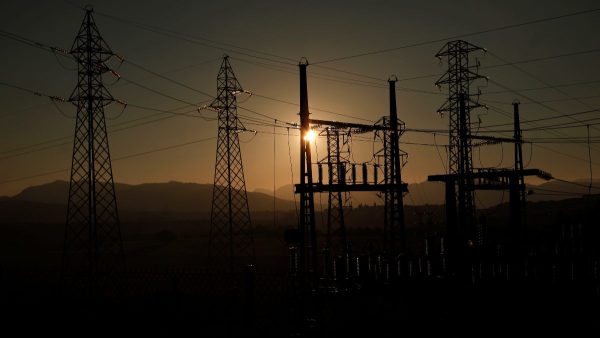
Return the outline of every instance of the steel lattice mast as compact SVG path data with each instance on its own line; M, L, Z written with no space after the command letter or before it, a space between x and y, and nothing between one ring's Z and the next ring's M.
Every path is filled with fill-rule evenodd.
M449 117L449 127L448 166L449 174L458 176L455 185L457 197L453 204L457 204L457 223L461 228L460 230L467 242L479 246L481 242L481 235L475 226L475 213L473 181L470 177L473 172L471 130L471 122L470 115L472 110L482 106L478 101L479 93L471 93L471 85L474 81L485 77L478 74L479 64L469 57L471 53L484 50L484 49L461 40L449 41L435 56L441 59L443 57L447 58L448 70L436 83L437 86L448 85L448 100L438 109L438 113L447 113Z
M397 76L393 76L388 80L389 88L389 101L390 115L384 117L377 123L384 128L378 130L376 134L382 143L383 148L377 152L378 157L383 159L383 168L384 174L381 182L391 187L383 192L384 204L384 236L383 241L385 253L394 256L400 254L405 253L406 242L405 233L405 222L403 204L403 196L405 189L403 186L401 173L405 158L407 154L400 150L399 143L399 138L404 133L405 127L404 122L398 119L397 114L396 95L395 84L397 81Z
M514 148L514 174L510 179L511 188L509 192L511 213L510 211L511 237L512 237L511 250L511 254L517 259L521 258L524 253L523 249L527 243L526 214L526 189L525 178L523 174L524 170L522 143L522 132L520 124L519 107L519 102L514 100L513 104Z
M209 255L214 263L227 263L231 272L242 265L253 263L254 259L254 247L251 222L244 176L239 136L240 132L246 130L237 115L237 104L236 95L244 91L236 78L229 61L229 57L225 54L217 78L217 88L218 96L209 106L218 113L218 133L210 231L209 246ZM224 262L218 262L221 258Z
M401 172L402 168L401 153L399 145L399 139L404 130L404 123L398 120L397 112L395 83L397 82L397 78L393 76L388 80L389 86L390 113L389 120L390 131L386 132L389 134L389 145L386 149L389 155L385 157L388 162L386 166L389 170L386 176L390 181L388 182L395 188L385 192L386 198L385 204L386 214L386 218L384 224L386 227L385 231L387 240L385 244L385 249L391 254L405 253L406 244L403 202L403 192L401 188L402 182Z
M107 291L114 279L115 274L123 267L124 257L111 163L108 139L105 120L104 107L115 101L103 84L102 75L110 71L106 63L114 54L101 36L92 16L93 9L87 9L84 19L70 52L78 63L78 83L68 100L77 106L77 110L65 235L62 274L64 286L95 296Z
M334 127L328 127L325 131L327 142L327 163L329 174L329 184L343 184L346 180L346 174L349 161L348 156L349 152L348 147L347 135L338 128ZM329 191L328 196L327 231L327 248L333 251L333 253L339 253L340 250L345 253L348 248L343 208L347 199L344 192L337 192Z

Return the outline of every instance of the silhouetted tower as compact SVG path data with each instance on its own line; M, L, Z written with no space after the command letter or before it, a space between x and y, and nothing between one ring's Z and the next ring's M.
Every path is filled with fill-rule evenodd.
M328 169L328 174L329 184L333 184L337 183L341 184L345 183L349 161L348 136L345 132L335 127L329 127L324 130L327 142L327 155L326 162ZM327 248L335 254L346 252L348 246L344 216L344 209L347 199L346 193L339 191L328 191L327 240Z
M318 276L317 235L316 233L314 203L314 192L310 189L303 189L300 193L300 209L299 232L300 238L298 258L299 272L302 285L302 289L306 291L310 289L316 288ZM300 73L300 119L301 123L300 128L301 137L300 144L300 185L304 187L313 187L311 147L311 138L309 133L315 133L310 128L310 115L308 103L307 76L306 69L309 63L304 59L299 63Z
M401 253L405 253L406 246L404 213L403 204L403 192L406 190L402 183L401 171L404 164L402 159L407 155L399 149L399 139L404 131L404 122L398 119L397 113L395 84L397 81L397 76L393 76L388 80L389 86L389 99L390 115L384 117L380 120L379 124L385 127L377 133L384 147L377 154L383 154L383 178L381 182L391 187L383 192L384 202L384 251L390 255L396 255Z
M237 95L244 92L233 71L229 61L229 57L225 54L217 78L217 97L209 106L218 113L218 132L210 232L209 239L209 255L215 265L226 264L231 272L243 266L254 262L254 247L252 229L242 161L242 157L239 139L239 133L246 130L237 115Z
M115 101L103 84L102 75L110 71L106 63L114 54L101 36L92 16L92 9L87 9L84 20L70 52L78 63L78 82L69 100L77 106L76 121L64 246L62 274L64 287L93 297L109 291L116 273L123 267L124 257L111 163L108 139L105 121L104 107Z
M436 86L447 85L449 92L448 100L438 110L439 114L447 113L449 117L449 127L448 166L449 174L459 175L455 182L457 214L457 222L464 239L470 245L480 246L481 242L481 232L475 225L474 183L471 177L473 171L471 133L470 127L471 123L470 115L472 110L482 106L478 101L480 93L471 93L471 85L474 81L485 77L478 74L479 63L474 61L470 56L473 52L485 50L462 40L449 41L435 56L439 58L447 57L448 71L436 82Z
M510 186L510 217L512 233L512 254L518 257L523 254L522 250L526 240L526 187L524 179L524 169L522 147L522 132L520 126L519 101L513 102L514 124L514 173L511 177L509 182Z

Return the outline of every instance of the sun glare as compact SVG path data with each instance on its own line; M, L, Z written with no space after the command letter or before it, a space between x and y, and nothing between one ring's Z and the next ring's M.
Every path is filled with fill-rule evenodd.
M314 130L310 130L305 134L304 139L304 141L313 142L316 138L316 134Z

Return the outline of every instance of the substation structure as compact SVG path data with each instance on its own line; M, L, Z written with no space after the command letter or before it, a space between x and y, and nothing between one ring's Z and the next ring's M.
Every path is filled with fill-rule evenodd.
M484 106L479 103L480 90L473 94L470 89L474 82L486 78L478 73L479 63L469 58L471 54L484 49L461 40L448 42L435 57L447 57L448 70L435 84L439 86L447 84L449 91L448 99L437 112L449 114L448 174L428 176L429 181L445 182L446 227L446 250L448 266L448 272L452 275L473 279L481 272L476 270L482 265L476 263L481 257L482 249L484 245L483 224L477 221L474 200L475 190L509 190L509 195L511 236L509 250L512 264L519 264L522 260L527 239L526 224L526 188L524 177L533 176L546 180L553 179L550 174L539 169L524 169L522 147L523 141L519 118L519 102L513 102L514 138L507 138L477 135L472 134L471 111ZM472 155L473 147L501 143L501 142L514 143L514 168L473 168ZM473 145L473 140L481 142Z
M402 275L404 271L404 256L406 249L406 241L403 204L403 195L407 190L407 184L402 182L401 171L406 154L399 149L399 139L404 131L404 123L398 119L396 104L395 76L389 79L390 106L390 114L373 125L315 119L310 117L308 100L307 69L308 63L304 58L300 63L300 183L295 185L295 193L300 194L300 206L299 225L287 239L290 245L290 275L302 317L306 320L311 318L315 305L313 300L316 293L333 292L348 288L348 280L359 277L362 265L375 262L362 262L358 257L353 258L344 223L344 194L359 191L370 191L382 194L385 202L384 235L382 239L383 254L379 257L381 266L385 266L388 277ZM373 156L381 160L370 163L351 163L348 154L351 150L348 146L346 138L351 134L372 132L383 142L383 149ZM323 251L323 265L320 269L320 253L317 235L315 218L314 193L328 193L328 208L327 237ZM320 134L327 137L327 158L313 163L312 159L311 142L316 134L314 129L321 129ZM313 177L313 168L316 164L317 178ZM381 170L384 177L378 176Z

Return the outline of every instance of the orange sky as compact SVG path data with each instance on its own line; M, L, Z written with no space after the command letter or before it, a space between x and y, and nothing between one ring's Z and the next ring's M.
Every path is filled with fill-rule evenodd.
M242 87L258 95L240 99L241 106L282 121L297 122L298 107L261 96L298 103L297 61L305 55L311 63L347 55L390 48L588 9L598 5L593 1L572 1L567 4L509 2L486 3L465 1L420 4L389 1L362 2L358 1L304 2L299 4L277 1L210 3L187 1L168 5L158 1L130 2L102 1L95 4L97 25L112 49L130 60L201 91L216 95L216 76L222 54L227 52ZM598 52L521 64L518 69L509 66L484 68L502 63L495 55L512 62L598 49L599 12L545 23L473 36L465 39L492 52L481 56L481 73L514 90L587 82L582 85L521 91L521 117L525 120L589 110L600 105ZM388 112L386 80L391 73L401 79L422 77L398 83L398 111L408 128L446 129L448 120L437 115L436 110L444 101L446 91L435 88L436 76L421 77L445 72L445 66L434 57L443 42L331 63L308 66L310 106L374 121ZM216 122L200 118L176 116L120 131L122 127L163 117L130 106L121 114L118 105L107 109L115 181L130 183L176 181L212 183L216 140L189 143L216 136ZM67 178L71 155L74 106L59 104L60 112L47 99L0 86L0 195L13 195L27 186ZM0 81L67 98L77 81L73 63L23 44L1 38ZM81 11L63 2L32 2L7 0L0 12L1 29L61 48L69 48L84 15ZM248 190L273 187L273 146L275 140L275 186L291 184L287 135L272 135L272 127L246 125L259 133L240 135ZM525 147L525 162L565 179L589 178L588 149L582 144L542 144ZM406 144L401 147L409 153L409 161L403 172L405 182L425 181L427 175L444 172L436 147ZM116 70L126 78L178 99L195 103L211 99L125 64ZM108 86L113 96L132 104L169 110L186 104L156 94L122 81ZM481 100L495 109L476 112L484 125L511 122L498 111L512 112L510 104L517 95L491 83L482 87ZM474 166L511 166L511 145L496 145L474 150ZM102 14L214 40L193 43L150 32ZM405 133L402 142L447 144L445 135ZM372 143L355 137L353 145L355 162L368 161L372 156ZM525 138L587 136L585 127L560 131L562 135L545 132L525 132ZM298 137L290 137L292 167L297 178ZM342 117L312 108L313 118L338 119ZM187 143L191 144L166 150L128 158L123 157ZM591 137L600 136L600 126L591 126ZM591 157L600 158L600 146L594 146ZM322 158L325 146L321 139L316 148ZM569 119L556 119L541 124L567 123ZM240 115L266 119L240 109ZM600 160L594 160L593 169L600 174ZM531 103L529 99L546 102L542 105ZM590 120L598 113L580 117ZM106 76L107 85L115 80Z

